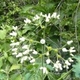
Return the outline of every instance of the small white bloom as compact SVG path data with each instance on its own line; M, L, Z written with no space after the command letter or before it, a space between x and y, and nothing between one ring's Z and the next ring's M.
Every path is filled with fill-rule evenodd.
M69 51L65 48L62 48L63 53L64 52L68 52Z
M69 66L68 65L64 65L63 68L69 69Z
M22 45L22 49L29 49L29 46L28 45L24 45L23 47Z
M22 63L28 59L28 56L23 56L21 59L21 63Z
M25 54L29 54L29 50L25 50L23 53L25 56Z
M54 18L58 17L57 16L57 13L55 12L54 12L51 17Z
M20 43L21 42L17 42L14 44L18 46Z
M24 40L25 42L25 37L21 37L19 40L23 42Z
M45 39L41 39L40 42L41 44L45 44Z
M30 59L30 63L34 63L35 61L34 57L31 61Z
M16 37L17 35L17 33L13 31L9 34L12 36Z
M18 27L16 26L11 26L14 28L12 29L16 31Z
M56 15L58 16L55 18L60 19L60 15Z
M9 45L12 47L19 45L19 42L13 42Z
M71 52L70 55L71 56L73 57L74 56Z
M76 50L74 50L74 47L70 47L69 52L76 52Z
M44 21L49 22L49 18L45 18L47 19Z
M27 18L25 18L27 19L23 21L26 23L27 25L27 23L31 23L31 20Z
M51 18L50 13L47 15L45 15L45 19L47 20L44 21L49 22L50 18Z
M74 62L71 57L67 59L70 61L68 62Z
M34 16L33 21L40 19L41 18L37 15L35 15L35 18Z
M22 57L22 53L18 53L16 56L16 58L21 57Z
M71 63L67 60L65 60L65 65L69 65L70 67Z
M61 70L62 70L62 65L59 61L56 61L55 65L54 63L54 67L56 71Z
M51 17L56 19L60 19L60 15L58 14L56 13L58 12L54 12Z
M17 52L13 52L12 55L17 55Z
M39 53L35 50L33 50L32 54L37 54Z
M43 72L43 74L48 74L48 71L46 67L40 67L40 70L44 71Z
M52 61L49 59L47 59L46 62L48 64Z
M69 44L73 43L73 40L71 40L66 42L68 43L66 44L71 45Z
M43 13L41 11L40 16L44 17Z
M34 59L32 58L34 57L30 55L28 58L30 60Z
M19 48L14 48L11 50L16 52L18 49Z
M49 51L47 51L46 54L46 56L49 56Z
M14 47L15 45L15 43L11 43L10 46Z

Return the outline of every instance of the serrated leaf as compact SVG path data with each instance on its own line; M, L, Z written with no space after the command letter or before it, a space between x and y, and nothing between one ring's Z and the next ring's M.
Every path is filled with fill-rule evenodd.
M76 77L80 78L80 63L75 63L77 64L73 65L73 72L74 72Z

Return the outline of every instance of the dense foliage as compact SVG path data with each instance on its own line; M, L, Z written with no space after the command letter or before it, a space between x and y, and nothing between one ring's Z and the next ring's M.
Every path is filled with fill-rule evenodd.
M65 80L79 80L80 78L80 33L79 35L80 29L80 7L80 0L1 0L0 5L0 50L0 80Z

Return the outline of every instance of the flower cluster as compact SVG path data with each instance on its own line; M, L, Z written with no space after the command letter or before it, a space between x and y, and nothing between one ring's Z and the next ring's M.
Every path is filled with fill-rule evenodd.
M61 63L58 59L56 62L55 64L54 62L54 67L55 71L59 71L63 70L63 68L69 69L69 65L70 66L72 62L74 62L72 58L70 56L68 59L63 62L65 63Z
M42 18L45 18L45 22L49 22L51 18L52 19L60 19L60 15L56 12L51 13L53 14L47 13L49 14L44 14L41 12L38 16L37 14L33 17L32 21L36 21ZM27 24L31 23L31 20L27 18L23 21Z
M63 52L69 52L72 53L77 51L74 49L76 47L71 47L68 49L64 47L62 49ZM72 42L73 43L72 39L71 41L67 41L67 43L69 46Z
M16 37L15 34L14 35L13 32L15 33L17 34L16 35L18 35L17 32L17 27L13 27L13 30L14 31L9 34L11 35L11 42L10 47L11 45L12 56L13 54L16 58L20 58L20 62L23 63L25 61L29 61L30 63L34 63L35 61L35 59L32 55L32 54L35 55L39 53L34 49L31 49L29 44L24 44L26 40L26 38L24 37L20 37L18 41L15 40L17 36Z
M45 53L39 54L37 50L36 52L37 49L33 48L31 43L30 42L28 38L27 40L27 38L23 36L19 37L18 34L18 28L16 25L14 28L14 25L12 29L14 30L10 33L11 38L11 42L10 46L11 46L12 55L16 57L16 58L20 60L20 63L22 63L26 61L30 61L28 62L33 64L38 61L35 59L40 57L40 55L43 56L45 55L45 59L44 57L45 61L43 61L47 64L45 65L50 65L52 66L53 64L53 69L54 67L55 71L59 71L64 69L63 68L69 69L69 67L73 61L72 57L74 56L72 53L77 51L74 49L76 47L71 47L67 49L66 46L64 46L61 48L59 49L63 51L61 52L66 52L70 53L71 58L70 56L69 58L65 60L62 56L62 59L60 54L59 56L58 49L53 49L54 48L50 46L46 49L44 50L47 50L46 54ZM60 19L60 15L58 13L54 12L53 14L49 14L51 13L45 14L41 13L37 15L37 14L31 19L26 18L24 21L26 25L27 24L28 25L33 23L33 21L35 25L35 22L39 20L44 19L45 22L48 22L52 19ZM50 53L48 53L52 50L55 52L56 52L57 61L55 63L50 57ZM45 38L44 36L41 40L40 38L40 41L34 41L34 40L32 41L36 43L37 42L39 43L46 48L47 45L45 44L47 43L45 39ZM41 68L40 66L40 70L42 70L44 74L48 74L48 72L47 68L42 66ZM69 42L68 40L66 44L68 45L68 46L72 44L73 42L71 39ZM58 56L60 58L60 62L58 58ZM37 55L36 57L33 55Z

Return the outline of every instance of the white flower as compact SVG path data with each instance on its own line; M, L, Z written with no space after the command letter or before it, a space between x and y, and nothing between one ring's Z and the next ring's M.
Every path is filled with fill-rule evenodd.
M69 66L68 65L64 65L63 68L69 69Z
M10 46L14 47L15 45L15 43L11 43Z
M18 49L19 48L14 48L11 50L16 52Z
M46 67L40 67L40 70L44 71L43 72L43 74L48 74L48 71Z
M69 52L75 52L77 51L73 49L76 47L70 47Z
M74 56L71 52L70 55L71 56L73 57Z
M50 13L47 15L45 13L45 18L46 20L44 21L49 22L50 18L51 18Z
M46 17L46 20L44 21L49 22L49 18Z
M71 57L67 59L70 61L68 62L74 62Z
M20 43L21 42L17 42L14 44L18 46Z
M22 63L28 59L28 56L23 56L21 59L21 63Z
M40 42L41 44L45 44L45 39L41 39Z
M60 15L58 14L56 13L58 12L54 12L51 17L56 19L60 19Z
M66 42L68 43L66 44L71 45L69 44L73 43L73 40L71 40Z
M14 28L12 29L16 31L18 27L16 26L11 26Z
M58 16L55 18L60 19L60 15L56 15Z
M62 48L63 53L64 52L68 52L69 51L65 48Z
M70 67L71 63L67 60L65 60L65 65L69 65Z
M12 55L17 55L17 52L13 52Z
M21 37L19 40L23 42L24 40L25 42L25 37Z
M17 35L18 34L14 31L13 31L9 34L12 36L16 37Z
M32 53L34 54L38 54L39 53L35 50L34 49Z
M46 54L46 56L49 56L49 51L47 51Z
M22 57L22 53L17 53L19 54L15 56L17 57L15 58Z
M19 45L19 42L13 42L9 45L13 47Z
M33 21L40 19L41 18L37 15L35 15L35 18L34 16Z
M29 54L29 50L25 50L23 53L25 56L25 54Z
M22 49L29 49L29 46L28 45L24 45L23 47L22 45Z
M58 17L57 16L57 13L55 12L54 12L51 17L54 18Z
M56 61L55 65L54 63L54 67L56 71L61 70L62 70L62 65L59 61Z
M27 18L25 18L27 19L23 21L26 23L27 25L27 23L31 23L31 20Z
M31 61L30 59L30 63L34 63L35 61L34 57Z
M52 61L49 59L47 59L46 62L48 64Z
M43 13L41 11L40 16L44 17Z
M69 69L69 66L72 64L67 60L65 60L65 65L63 67L67 69Z

